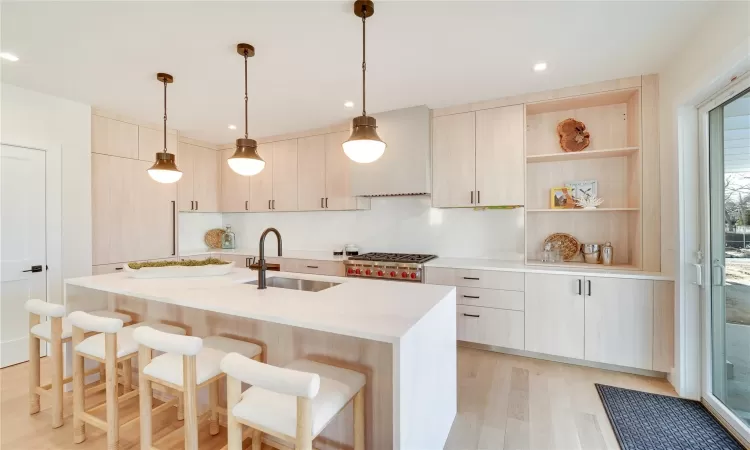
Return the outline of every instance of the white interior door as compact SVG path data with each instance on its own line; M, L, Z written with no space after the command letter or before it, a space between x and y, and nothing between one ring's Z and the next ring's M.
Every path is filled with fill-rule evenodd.
M28 360L28 321L24 306L25 301L31 298L47 299L46 278L46 242L45 151L2 145L0 149L0 368Z

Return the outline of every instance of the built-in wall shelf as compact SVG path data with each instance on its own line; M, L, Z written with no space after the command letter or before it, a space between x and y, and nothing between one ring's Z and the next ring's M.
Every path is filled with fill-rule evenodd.
M527 260L527 265L554 267L571 269L582 268L596 270L626 270L639 271L641 269L631 264L616 264L612 265L594 264L586 263L581 261L573 262L549 263L538 260Z
M530 155L526 158L528 163L552 162L559 161L573 161L590 159L609 158L629 156L639 151L639 147L626 147L620 148L597 150L585 150L578 152L561 152L549 154L534 155Z
M612 212L635 211L640 211L640 208L632 208L628 207L624 208L606 208L586 209L579 208L573 209L528 209L527 212L534 213L593 213Z

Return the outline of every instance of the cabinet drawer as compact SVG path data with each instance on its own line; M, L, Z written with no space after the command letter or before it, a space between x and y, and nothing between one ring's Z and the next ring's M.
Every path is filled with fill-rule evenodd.
M524 292L524 273L519 272L486 271L480 270L439 268L427 267L425 270L425 277L426 283L430 284L449 285L453 286L492 289L497 289Z
M96 265L92 266L92 275L100 275L119 272L123 272L123 267L126 263L119 263L115 264L108 264Z
M333 276L345 276L345 270L343 262L333 261L308 260L302 259L286 259L286 258L281 261L282 267L282 271Z
M524 313L519 311L459 305L457 305L457 340L515 349L524 349Z
M220 254L214 254L214 258L215 257L224 261L230 261L235 263L235 268L245 268L249 267L248 262L249 257L251 262L255 262L253 260L254 256L247 255L229 254L224 254L218 253Z
M465 305L504 309L520 311L524 310L524 292L475 288L457 287L457 304Z

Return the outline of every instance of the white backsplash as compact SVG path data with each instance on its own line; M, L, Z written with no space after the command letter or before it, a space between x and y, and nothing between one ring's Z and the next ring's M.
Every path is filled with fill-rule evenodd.
M263 213L224 213L223 224L231 224L236 236L237 248L256 248L262 231L268 227L276 227L282 235L284 247L289 249L331 251L349 243L357 245L362 252L372 251L426 253L447 257L465 257L519 260L523 258L524 240L523 209L475 211L469 208L439 209L430 207L430 197L388 197L372 199L371 209L363 211L287 212ZM198 248L202 245L203 232L220 225L214 217L199 218L194 216L222 216L217 214L201 214L181 213L181 249ZM275 238L267 239L267 250L275 251ZM188 230L184 241L182 233L187 226L200 228Z
M206 247L204 240L204 236L207 231L214 228L223 228L221 213L201 213L185 212L179 214L179 247L181 251L194 250Z

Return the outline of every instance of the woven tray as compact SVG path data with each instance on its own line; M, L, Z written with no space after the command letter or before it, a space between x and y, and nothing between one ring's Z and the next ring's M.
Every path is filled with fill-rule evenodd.
M222 248L222 240L225 230L223 229L211 229L205 233L204 237L204 241L207 246L211 248L215 248L218 249Z
M544 244L560 241L563 261L572 261L580 251L580 243L576 238L571 235L564 233L553 233L544 240Z

